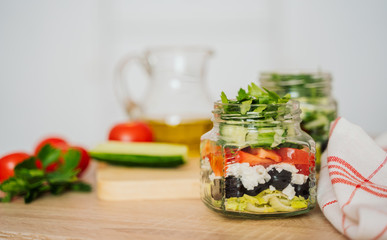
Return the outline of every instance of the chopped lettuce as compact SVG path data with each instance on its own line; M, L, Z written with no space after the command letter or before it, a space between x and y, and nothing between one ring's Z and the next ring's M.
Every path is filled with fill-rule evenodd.
M269 200L270 205L276 210L279 211L283 211L287 212L294 211L295 209L289 206L286 205L288 204L284 204L278 199L280 198L278 198L274 196L273 198L272 196Z
M291 200L288 199L287 196L280 191L276 190L273 191L268 188L260 193L256 196L250 196L246 194L242 197L237 198L237 197L228 198L225 203L226 210L235 211L243 211L264 213L273 212L290 212L295 211L300 209L304 209L308 207L308 203L309 201L300 196L296 196Z
M257 206L250 203L247 203L247 205L246 210L251 212L266 213L272 212L276 212L276 210L274 208L267 205L265 205L257 207Z
M269 189L267 189L263 191L256 196L258 198L262 198L262 199L265 203L269 202L269 199L273 197L278 197L287 198L287 196L285 194L278 190L275 190L273 191Z
M243 211L245 210L247 206L247 202L245 198L241 197L242 198L231 197L233 198L228 198L226 201L226 206L225 204L226 210L237 211Z
M298 197L297 196L293 198L291 202L291 207L295 209L300 209L307 208L308 204L308 201L303 198L302 196Z

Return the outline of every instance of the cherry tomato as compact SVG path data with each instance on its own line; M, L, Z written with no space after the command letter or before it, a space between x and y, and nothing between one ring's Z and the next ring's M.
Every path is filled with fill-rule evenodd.
M62 150L62 153L66 151L68 147L67 141L62 138L58 137L49 137L40 141L37 145L35 149L35 156L37 156L42 147L46 145L47 144L49 144L56 148L58 148ZM57 163L53 163L46 167L46 172L52 172L54 171L58 168L58 164ZM38 159L36 162L36 166L40 169L44 168L43 167L41 161Z
M66 146L68 145L66 141L62 138L58 137L48 137L50 138L46 138L39 142L35 149L35 152L34 152L36 156L42 147L48 143L52 145L53 147L57 147L61 148Z
M153 141L153 134L151 128L145 123L137 121L132 122L120 123L116 125L110 130L108 138L110 140L122 141L127 142L149 142Z
M86 170L90 163L90 157L87 151L87 150L82 147L78 146L70 146L70 147L80 151L81 155L80 161L77 167L80 171L78 174L79 177L85 170Z
M14 169L16 165L30 157L30 155L26 153L22 152L17 152L9 154L8 154L0 158L0 182L1 182L8 179L9 177L14 176Z

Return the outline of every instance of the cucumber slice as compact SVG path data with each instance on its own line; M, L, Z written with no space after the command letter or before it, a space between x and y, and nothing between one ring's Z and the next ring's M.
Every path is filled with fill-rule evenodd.
M267 128L262 128L255 131L251 131L247 134L246 139L247 142L254 147L263 147L272 148L278 146L281 142L282 144L284 131L283 129Z
M228 143L239 145L241 145L245 144L245 141L246 135L248 131L245 127L241 126L234 125L230 125L222 124L220 128L220 133L222 140L223 140Z
M186 162L188 149L186 145L162 143L142 143L111 141L99 145L90 151L90 156L97 160L104 161L113 164L129 166L160 167L176 167Z

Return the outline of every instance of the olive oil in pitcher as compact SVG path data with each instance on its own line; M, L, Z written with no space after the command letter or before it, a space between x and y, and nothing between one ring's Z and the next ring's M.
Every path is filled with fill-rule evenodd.
M204 133L208 131L212 128L212 123L210 119L196 119L184 120L180 123L176 125L171 125L162 120L156 120L147 120L147 122L151 127L154 133L155 140L159 142L178 143L188 145L189 149L189 156L194 157L200 156L199 155L200 136Z

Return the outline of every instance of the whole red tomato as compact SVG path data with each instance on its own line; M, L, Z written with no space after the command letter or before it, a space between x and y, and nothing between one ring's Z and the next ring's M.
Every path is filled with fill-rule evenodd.
M108 138L110 140L122 141L127 142L152 142L153 140L153 133L150 127L145 123L137 121L132 122L120 123L116 125L110 130Z
M0 158L0 182L1 182L8 179L9 177L14 176L14 169L16 165L30 157L30 155L26 153L22 152L17 152L9 154L8 154Z
M38 153L43 146L49 143L50 144L54 147L62 148L68 145L66 140L62 139L64 138L56 137L48 137L39 142L35 149L35 155L37 156Z
M79 177L85 170L86 170L90 163L90 156L87 151L87 150L82 147L78 146L71 146L69 147L80 151L81 155L80 161L77 167L80 171L78 174Z
M34 152L35 154L35 156L37 156L42 147L46 145L47 144L49 144L54 147L62 150L62 152L65 152L67 150L68 146L67 141L62 138L58 137L49 137L40 141L37 145ZM53 163L46 167L46 171L48 172L52 172L56 170L58 168L58 164L57 163ZM41 169L43 168L41 161L38 159L36 162L37 167Z
M90 162L90 157L87 151L83 148L79 146L73 146L68 144L64 139L56 137L51 137L43 140L38 144L35 150L35 154L37 155L40 150L43 146L47 144L51 144L52 146L61 150L63 155L70 149L75 149L80 151L81 155L81 156L80 160L76 169L79 169L78 177L79 176L85 171L88 166ZM46 167L46 172L52 172L54 171L59 167L57 162L55 162ZM40 160L37 160L36 164L38 168L42 169L42 164ZM59 162L63 163L64 160L63 157L59 157Z

